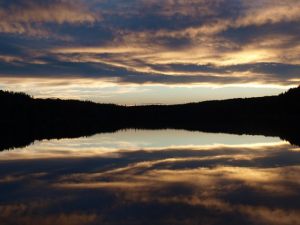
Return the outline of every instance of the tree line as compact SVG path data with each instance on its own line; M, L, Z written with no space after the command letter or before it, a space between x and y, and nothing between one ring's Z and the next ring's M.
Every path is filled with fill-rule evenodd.
M277 136L296 144L300 143L298 136L300 108L300 88L293 88L282 94L275 96L260 97L252 98L209 101L195 103L172 105L123 106L112 104L100 104L88 101L52 99L36 99L24 93L17 93L5 91L0 91L0 103L1 107L0 114L1 139L0 149L25 145L34 140L56 138L85 136L100 132L112 132L121 129L133 128L148 129L163 129L168 128L194 130L213 132L222 132L240 134L261 134L271 136Z

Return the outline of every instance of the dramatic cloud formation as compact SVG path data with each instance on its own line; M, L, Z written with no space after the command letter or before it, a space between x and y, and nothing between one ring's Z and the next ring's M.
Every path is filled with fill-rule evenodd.
M231 85L270 85L287 87L298 85L300 80L300 4L298 0L286 0L282 1L266 0L247 1L243 0L139 0L130 1L110 0L94 0L90 1L82 0L71 1L67 0L48 0L43 2L35 0L15 0L0 2L0 76L4 78L12 77L59 78L77 77L83 79L103 79L117 85L132 84L175 85L210 85L214 86Z

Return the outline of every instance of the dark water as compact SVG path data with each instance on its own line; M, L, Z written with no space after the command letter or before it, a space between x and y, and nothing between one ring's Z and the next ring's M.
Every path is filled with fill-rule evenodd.
M172 130L145 131L141 130L128 130L110 134L100 134L86 138L54 140L37 142L28 147L0 152L0 224L76 225L95 224L172 224L236 225L259 224L271 225L300 224L300 148L276 138L257 136L218 134Z

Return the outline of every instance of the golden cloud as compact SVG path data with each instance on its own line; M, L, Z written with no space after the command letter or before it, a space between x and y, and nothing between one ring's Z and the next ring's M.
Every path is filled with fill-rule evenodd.
M46 3L41 4L40 2L33 0L29 0L23 5L14 4L6 8L0 8L0 32L5 33L11 33L26 34L36 36L45 36L49 34L46 28L41 25L44 23L55 23L59 24L68 23L72 24L85 23L92 23L100 19L100 15L90 12L88 8L83 3L79 1L74 2L60 0L52 2Z

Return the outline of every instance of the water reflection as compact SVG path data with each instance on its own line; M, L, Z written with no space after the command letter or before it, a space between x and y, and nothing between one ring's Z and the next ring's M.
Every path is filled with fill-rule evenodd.
M300 224L300 149L276 138L268 138L256 136L242 136L170 130L160 131L138 131L131 130L108 134L101 134L86 138L45 141L39 142L25 148L0 153L0 220L4 224L115 224L244 224Z

